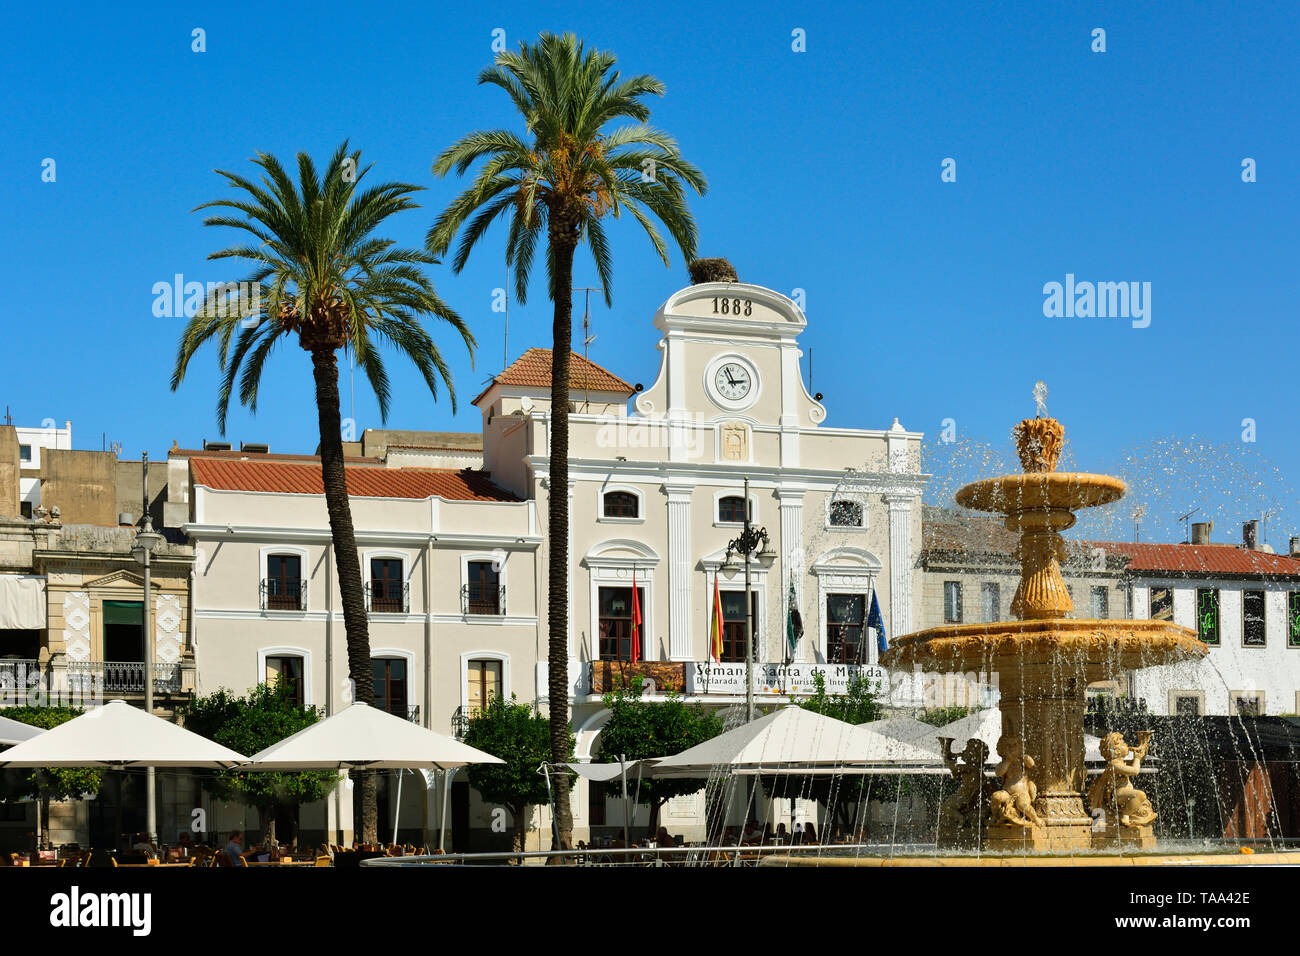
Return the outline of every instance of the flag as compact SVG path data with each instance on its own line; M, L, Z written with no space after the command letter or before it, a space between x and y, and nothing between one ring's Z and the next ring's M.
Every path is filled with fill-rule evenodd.
M715 572L715 589L710 630L710 651L712 658L716 661L720 661L723 648L722 629L722 610L718 578Z
M796 654L798 642L802 637L804 629L800 612L797 606L797 596L793 574L792 574L789 588L787 622L788 658L792 660Z
M886 631L876 594L873 588L872 597L867 626L876 630L878 643L878 650L882 655L888 648Z
M631 661L637 661L641 660L641 651L640 630L642 621L636 581L636 573L634 567L632 582L631 641Z

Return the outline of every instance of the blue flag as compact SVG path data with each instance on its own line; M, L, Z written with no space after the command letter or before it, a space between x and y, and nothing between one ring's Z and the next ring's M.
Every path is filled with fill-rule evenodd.
M876 594L873 588L871 604L867 622L867 627L876 629L878 642L878 650L882 655L888 648L886 631Z

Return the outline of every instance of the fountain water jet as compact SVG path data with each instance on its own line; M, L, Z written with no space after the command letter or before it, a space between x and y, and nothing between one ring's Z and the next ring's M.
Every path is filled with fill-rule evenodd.
M1122 671L1201 658L1209 651L1192 630L1166 621L1092 620L1066 619L1074 608L1059 568L1066 549L1060 532L1074 526L1076 510L1117 501L1126 491L1125 483L1112 476L1055 472L1063 445L1064 428L1057 420L1040 415L1020 422L1013 432L1024 473L980 480L958 490L955 501L964 507L1004 515L1006 528L1019 533L1020 582L1011 607L1017 621L942 626L898 637L881 660L886 667L915 667L934 672L995 671L998 677L1003 732L998 744L1002 788L988 797L988 812L966 828L941 833L941 843L955 847L1062 852L1091 849L1095 845L1151 847L1155 844L1147 814L1124 826L1117 808L1107 808L1107 831L1095 835L1083 794L1085 779L1083 722L1088 684L1118 677ZM1034 390L1042 412L1041 385Z

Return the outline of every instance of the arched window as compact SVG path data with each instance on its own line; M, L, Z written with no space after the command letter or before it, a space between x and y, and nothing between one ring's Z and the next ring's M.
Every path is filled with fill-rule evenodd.
M743 523L745 519L745 499L741 496L728 496L718 499L718 522Z
M603 516L610 518L635 518L639 517L638 509L639 503L637 495L630 492L620 491L612 491L605 494L603 498Z

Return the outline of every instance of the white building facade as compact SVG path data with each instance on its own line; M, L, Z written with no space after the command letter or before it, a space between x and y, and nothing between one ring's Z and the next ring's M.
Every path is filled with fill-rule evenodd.
M653 320L662 334L659 376L644 390L574 355L570 415L569 699L579 761L600 757L600 732L609 715L601 698L617 678L636 673L653 681L652 699L669 690L729 710L744 701L745 571L726 553L746 517L767 532L767 546L750 563L756 698L766 708L811 692L814 669L839 689L855 674L869 675L896 704L914 705L911 679L892 682L879 666L877 637L866 625L874 595L890 636L913 630L919 620L920 436L897 423L876 431L826 426L827 409L804 387L798 342L807 320L791 299L762 287L735 282L689 286L667 299ZM353 516L370 602L370 638L380 704L447 734L490 695L506 693L527 704L548 698L545 522L550 493L550 352L532 348L500 374L475 401L483 420L482 471L428 468L427 456L407 450L348 462ZM169 501L189 504L188 532L197 549L192 602L198 691L243 690L283 673L293 677L305 702L333 712L345 703L348 661L318 463L226 452L173 460L170 474L190 486L169 490ZM462 791L444 809L441 795L408 778L400 812L409 825L485 828L490 810ZM622 820L595 803L580 780L573 798L576 837ZM346 799L303 816L303 827L346 835L351 827ZM702 836L702 810L689 798L669 804L666 826ZM723 659L712 660L709 637L715 586L723 609ZM804 632L792 645L786 640L791 590ZM640 654L632 660L632 593L635 580Z

